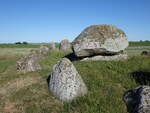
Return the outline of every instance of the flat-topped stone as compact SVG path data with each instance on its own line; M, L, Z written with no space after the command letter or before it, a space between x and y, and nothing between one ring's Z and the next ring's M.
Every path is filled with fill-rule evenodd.
M96 56L83 58L81 61L90 61L88 60L97 61L107 61L120 60L125 60L129 57L128 56L127 54L119 54L115 55L109 56L104 56L100 55Z

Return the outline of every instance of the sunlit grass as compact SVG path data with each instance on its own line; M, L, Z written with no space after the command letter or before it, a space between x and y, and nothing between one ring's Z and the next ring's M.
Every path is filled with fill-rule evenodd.
M25 74L19 73L16 69L16 61L22 57L18 56L0 56L0 90L1 90L8 85L9 87L13 84L16 79L20 79L22 78L26 80L26 78L40 78L38 81L28 86L22 87L18 89L13 86L13 92L10 88L7 92L11 91L9 95L4 95L0 93L0 112L5 113L8 111L8 108L13 111L14 110L20 113L66 113L127 113L126 107L122 99L124 92L140 85L139 83L135 82L135 80L131 77L133 72L139 71L150 72L150 58L142 56L130 56L128 60L118 61L89 61L83 62L77 61L73 62L77 70L82 77L88 89L88 94L84 97L80 97L70 103L63 103L56 98L51 94L48 89L48 85L46 80L52 70L53 65L57 63L57 61L64 57L71 52L57 51L53 51L46 55L44 59L39 62L43 68L42 70L34 72L30 72ZM5 107L11 105L12 107L5 108Z

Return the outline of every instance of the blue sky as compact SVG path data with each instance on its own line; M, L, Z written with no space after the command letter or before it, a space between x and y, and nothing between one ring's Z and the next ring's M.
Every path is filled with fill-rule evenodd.
M90 25L97 24L112 24L125 31L130 41L141 40L150 40L150 0L0 0L0 43L12 43L17 41L40 42L52 42L50 41L58 42L64 39L68 39L71 41L75 39L83 29Z

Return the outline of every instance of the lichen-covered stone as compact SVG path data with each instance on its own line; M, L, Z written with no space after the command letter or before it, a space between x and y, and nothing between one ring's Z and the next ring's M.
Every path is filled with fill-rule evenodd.
M27 73L25 72L29 72L39 70L41 69L41 67L38 63L38 58L39 60L38 56L30 55L28 56L26 56L18 61L17 62L17 69L21 71Z
M60 50L71 50L72 49L71 44L68 40L62 40L60 44Z
M49 90L59 99L62 101L67 102L68 102L76 98L76 97L85 95L87 93L87 89L86 86L83 81L81 77L74 66L70 61L69 59L65 58L64 57L61 61L57 61L59 62L55 65L54 66L52 72L50 76L49 86Z
M98 61L107 61L120 60L125 60L129 57L128 56L127 54L119 54L115 55L109 56L104 56L100 55L96 56L83 58L81 61L88 61L89 60L96 61L100 60Z
M56 48L56 44L53 42L52 41L49 45L49 49L51 50L55 50Z
M74 40L72 44L73 48L73 50L76 56L80 57L87 56L92 56L107 53L114 53L112 54L118 53L128 47L128 42L126 34L121 30L111 25L94 25L87 28Z
M137 88L129 91L125 93L123 98L127 106L129 113L150 113L150 86L141 86Z

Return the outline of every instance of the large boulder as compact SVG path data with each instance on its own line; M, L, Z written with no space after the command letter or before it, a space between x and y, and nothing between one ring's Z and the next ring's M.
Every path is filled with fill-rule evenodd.
M34 55L28 55L30 56L26 56L18 61L17 62L17 69L21 71L27 73L25 72L29 72L39 70L41 69L41 67L38 62L39 58L38 56Z
M125 93L123 98L127 106L128 110L129 113L150 113L150 86L141 86L137 88L129 91Z
M62 101L67 102L68 102L76 98L76 97L85 95L87 93L87 89L86 86L81 77L72 63L67 58L63 58L61 61L57 61L59 62L55 65L54 66L52 72L50 76L49 85L49 89L56 97Z
M76 56L80 57L91 56L103 54L114 54L118 53L122 51L126 48L128 47L128 42L126 34L121 30L115 27L116 26L108 25L94 25L89 27L88 27L74 40L72 44L73 48L73 50Z
M71 50L72 49L71 44L68 40L62 40L60 44L60 50Z

